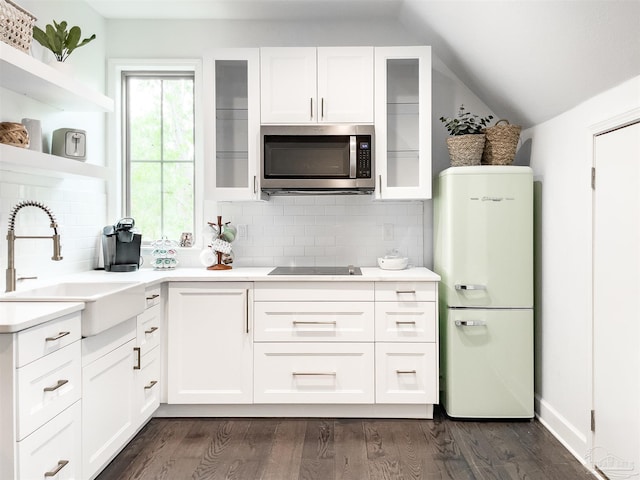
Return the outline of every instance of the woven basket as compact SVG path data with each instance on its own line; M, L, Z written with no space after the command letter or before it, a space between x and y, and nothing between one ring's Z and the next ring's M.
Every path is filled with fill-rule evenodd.
M29 148L29 137L26 128L21 123L5 122L0 122L0 143L25 148Z
M521 130L521 126L512 125L506 120L499 120L493 127L489 127L485 129L486 140L482 157L482 164L491 165L509 165L513 163L515 156ZM502 125L501 122L507 122Z
M0 40L24 52L28 52L33 38L33 29L36 19L31 13L16 4L10 0L0 0Z
M452 166L467 166L480 165L485 142L485 134L466 134L468 135L451 136L446 139Z

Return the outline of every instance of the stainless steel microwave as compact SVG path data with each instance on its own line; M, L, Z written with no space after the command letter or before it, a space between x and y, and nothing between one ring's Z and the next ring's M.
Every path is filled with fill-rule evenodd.
M269 194L310 194L371 193L375 187L374 156L374 125L296 125L294 126L261 126L261 190Z

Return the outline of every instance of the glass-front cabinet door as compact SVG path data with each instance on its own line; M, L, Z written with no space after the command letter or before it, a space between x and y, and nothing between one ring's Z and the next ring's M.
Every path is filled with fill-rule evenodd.
M259 151L260 108L259 49L234 49L213 50L206 62L207 79L205 83L207 105L213 105L205 110L211 116L205 123L205 143L207 163L205 189L206 198L214 200L254 200L259 198L259 182L258 173Z
M382 199L430 199L432 182L431 161L431 46L417 46L413 47L375 47L375 155L378 178L376 197Z

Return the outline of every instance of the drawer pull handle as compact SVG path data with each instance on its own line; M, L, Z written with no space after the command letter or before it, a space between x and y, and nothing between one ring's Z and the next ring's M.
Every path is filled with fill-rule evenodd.
M144 389L150 389L154 387L158 382L154 380L149 383L149 384L144 387Z
M44 477L53 477L57 475L69 462L70 461L64 460L60 460L54 470L47 472L44 473Z
M486 322L484 321L474 320L470 320L466 321L456 320L454 324L458 327L465 326L486 326Z
M396 294L414 294L417 292L414 290L396 290Z
M413 374L415 375L417 373L416 370L396 370L396 372L398 375L405 374Z
M154 326L155 327L151 327L148 331L147 329L144 333L147 334L151 334L155 332L157 329L158 331L158 327Z
M47 337L46 336L45 341L49 342L50 341L55 341L60 339L70 334L72 332L67 331L65 332L60 332L56 335L52 337Z
M139 347L134 347L133 349L137 356L137 365L134 365L133 369L136 370L140 370L141 368L141 348Z
M485 290L488 288L484 285L480 285L464 284L456 284L455 286L455 290L461 291L472 290Z
M336 372L292 372L292 376L337 376Z
M293 321L293 326L300 325L331 325L336 326L338 322L334 321Z
M45 387L43 390L46 392L50 392L54 391L58 389L64 385L68 383L68 380L58 380L56 385L52 387Z
M416 321L396 321L395 323L398 325L416 325Z
M159 297L161 295L159 294L154 294L150 296L147 296L146 299L148 300L153 300Z

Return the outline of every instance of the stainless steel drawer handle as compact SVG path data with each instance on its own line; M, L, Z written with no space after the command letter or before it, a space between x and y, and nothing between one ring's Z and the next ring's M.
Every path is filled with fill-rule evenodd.
M136 370L140 370L141 368L141 348L139 347L134 347L133 349L136 354L137 358L137 365L134 365L133 369Z
M44 477L53 477L57 475L69 462L70 461L64 460L60 460L54 470L47 472L44 473Z
M42 390L46 392L51 392L56 390L58 389L69 382L68 380L58 380L56 385L52 387L46 387Z
M151 327L148 331L147 329L144 333L147 334L151 334L155 332L157 329L158 331L158 327L154 326L155 327Z
M150 296L147 296L146 299L148 300L153 300L159 297L161 295L159 294L154 294Z
M395 321L396 325L416 325L416 321Z
M487 289L485 285L462 284L455 284L455 289L459 291L476 290L485 290Z
M334 321L294 321L292 322L294 326L299 325L331 325L336 326L338 322Z
M414 294L417 292L414 290L396 290L396 294Z
M65 332L60 332L56 335L51 337L47 337L46 336L45 341L49 342L50 341L55 341L66 336L70 334L72 332L67 331Z
M158 382L154 380L149 383L149 384L144 387L144 389L150 389L154 387Z
M292 376L337 376L336 372L292 372Z
M456 320L455 325L459 327L462 326L486 326L486 322L484 321L474 320L470 320L466 321Z
M405 374L415 374L417 373L416 370L396 370L396 372L398 375Z

